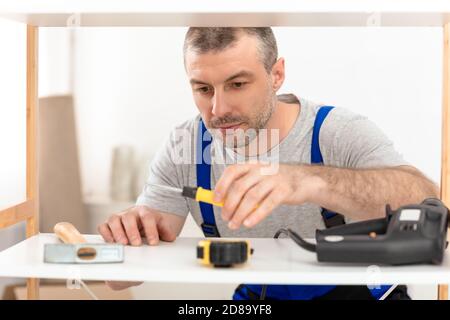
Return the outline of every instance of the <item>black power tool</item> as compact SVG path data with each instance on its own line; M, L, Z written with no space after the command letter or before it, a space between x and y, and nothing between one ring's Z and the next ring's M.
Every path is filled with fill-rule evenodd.
M323 262L336 262L382 264L396 265L415 264L438 264L442 263L444 252L448 244L447 239L447 231L449 220L449 209L438 199L431 198L424 200L420 205L409 205L403 206L394 211L387 205L385 218L370 220L338 226L323 230L316 230L316 245L307 242L290 229L283 229L278 232L276 238L281 233L285 233L302 247L310 251L316 252L318 261Z

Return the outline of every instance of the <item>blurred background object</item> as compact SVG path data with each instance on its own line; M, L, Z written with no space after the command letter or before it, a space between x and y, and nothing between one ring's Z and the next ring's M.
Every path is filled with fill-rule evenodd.
M135 163L133 147L128 145L113 147L112 156L110 195L112 201L135 201L133 192L135 188L133 185L134 181Z
M76 135L74 113L73 99L70 95L39 98L39 169L40 211L40 232L53 232L53 226L57 223L63 221L70 221L83 233L87 233L87 215L83 207L83 200L81 186L77 139Z

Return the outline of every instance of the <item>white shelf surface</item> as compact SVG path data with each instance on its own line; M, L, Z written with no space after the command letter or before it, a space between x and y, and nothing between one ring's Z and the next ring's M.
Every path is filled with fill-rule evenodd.
M366 265L326 264L317 262L314 254L303 250L289 239L249 239L255 251L249 262L239 267L224 269L202 266L196 259L196 246L200 238L178 238L174 243L162 243L156 246L125 247L125 262L118 264L101 264L81 265L47 264L43 262L43 248L45 243L56 243L60 241L52 234L40 234L0 252L0 277L30 277L54 279L115 280L179 283L257 283L280 284L375 284L387 283L394 284L450 284L450 261L447 255L442 265L388 266L370 267ZM100 236L87 235L88 242L103 242Z
M146 0L13 0L0 2L0 16L21 22L39 26L72 26L75 21L82 26L366 26L381 23L381 26L441 26L450 21L450 1L446 0L318 0L225 0L168 0L162 1ZM78 15L77 19L72 15Z

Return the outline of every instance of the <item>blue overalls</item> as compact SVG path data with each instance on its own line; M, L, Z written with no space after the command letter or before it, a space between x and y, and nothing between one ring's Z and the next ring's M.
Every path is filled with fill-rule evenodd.
M266 292L266 299L295 300L308 300L325 295L336 287L335 285L268 285ZM200 118L197 137L197 145L196 160L197 186L207 189L211 189L211 158L210 149L212 140L212 136L207 130L202 120ZM311 149L311 164L323 165L323 158L320 150L319 139L319 135L322 124L328 114L333 108L332 106L323 106L318 110L314 124ZM200 209L203 220L201 227L203 232L206 237L221 237L216 225L212 204L199 202ZM262 285L247 284L240 287L235 293L233 297L234 300L248 300L250 295L247 291L249 289L253 296L260 296ZM322 208L321 212L326 228L345 223L344 217L340 214L332 212ZM383 285L373 289L369 289L371 294L377 300L392 286L388 285Z

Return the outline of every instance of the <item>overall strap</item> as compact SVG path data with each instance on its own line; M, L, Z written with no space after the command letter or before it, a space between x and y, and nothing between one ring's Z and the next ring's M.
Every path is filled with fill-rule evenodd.
M196 155L196 172L197 186L207 189L211 189L211 152L210 152L212 137L200 117L197 134ZM203 232L206 237L220 237L216 224L214 213L213 205L203 202L199 202L200 209L203 221L201 227Z
M315 120L313 130L312 140L311 147L311 164L319 165L323 165L323 159L322 154L320 148L320 144L319 139L321 126L329 113L334 107L332 106L322 106L318 111ZM328 228L340 225L345 224L345 219L343 215L330 211L325 208L321 208L321 214L326 228Z

